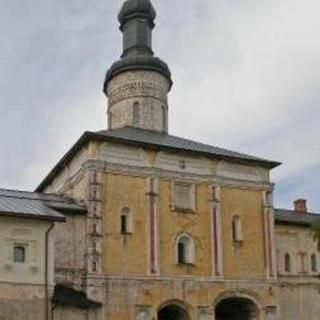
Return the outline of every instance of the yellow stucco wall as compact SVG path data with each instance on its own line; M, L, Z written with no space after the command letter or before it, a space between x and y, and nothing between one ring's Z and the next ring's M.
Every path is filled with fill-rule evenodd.
M145 178L125 176L116 174L109 174L105 176L105 197L103 206L104 218L104 224L103 229L104 237L103 272L114 274L145 274L147 271L147 247L146 236L147 232L146 225L146 201ZM132 234L125 235L121 235L120 230L120 216L121 208L129 207L133 218L132 223Z
M265 277L266 273L265 268L264 231L262 201L262 191L243 190L232 188L222 188L221 193L221 201L223 246L224 274L226 278L260 278ZM238 215L241 219L242 225L243 241L238 249L233 245L232 236L232 219L234 215Z
M144 275L148 273L148 228L147 183L145 177L137 177L121 174L113 174L109 173L104 175L104 196L103 203L104 221L103 272L110 274ZM209 278L212 274L211 237L211 217L209 197L209 184L204 182L195 184L196 198L196 209L194 213L175 212L172 208L172 184L173 180L160 178L158 207L159 219L159 262L161 275L180 276L190 275ZM262 198L262 191L244 190L228 187L221 187L221 208L224 274L226 278L265 278L264 237ZM194 266L176 265L175 241L178 235L183 232L187 233L193 237L196 245ZM239 215L242 221L243 241L239 248L235 249L232 239L232 219L233 215ZM123 207L128 207L132 215L132 234L126 235L120 235L120 212Z

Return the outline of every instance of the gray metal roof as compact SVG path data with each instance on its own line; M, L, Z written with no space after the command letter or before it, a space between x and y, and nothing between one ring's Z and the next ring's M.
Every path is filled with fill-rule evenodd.
M242 160L255 162L268 167L275 167L281 164L280 163L249 155L202 143L167 134L160 133L153 131L129 127L116 129L99 131L94 133L93 134L108 138L112 138L124 140L127 142L138 143L160 147L169 148L184 151L189 151L214 156L221 158L225 158L237 160Z
M275 209L275 222L279 224L285 224L301 226L309 227L314 223L318 221L320 221L320 214L312 213L300 213L292 210L282 209Z
M60 172L62 168L69 163L81 148L89 142L93 140L116 142L125 144L171 150L175 152L190 152L218 159L224 159L237 162L245 162L254 165L259 165L271 169L276 167L281 164L281 163L260 158L245 154L232 151L214 146L193 141L177 137L172 135L159 133L152 131L129 127L93 132L85 132L80 138L72 147L61 159L35 190L37 192L41 192L49 185L56 175Z
M12 216L30 218L59 221L64 221L65 217L61 213L72 212L85 212L85 208L77 204L72 200L60 196L54 195L36 193L14 190L0 189L0 215Z

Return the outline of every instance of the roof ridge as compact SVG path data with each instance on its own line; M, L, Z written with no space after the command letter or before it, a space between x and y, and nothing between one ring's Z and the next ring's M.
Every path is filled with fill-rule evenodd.
M312 212L307 212L301 213L292 209L280 208L274 208L274 210L281 210L293 213L301 214L303 217L303 214L305 214L319 216L320 219L320 213Z
M204 146L205 147L212 147L225 152L234 154L234 156L241 156L250 157L253 161L274 162L276 161L269 160L265 158L252 155L249 153L237 151L232 150L226 147L217 146L217 145L204 142L200 142L195 140L191 138L187 138L181 137L180 136L167 133L158 132L151 130L139 128L129 127L131 126L124 126L126 127L112 129L108 129L96 131L91 131L90 133L103 135L103 133L114 132L119 132L122 130L134 130L138 132L148 132L152 134L157 135L161 137L169 137L174 138L185 141L186 142L191 142L195 144ZM115 138L122 139L126 139L123 137L117 137Z
M0 193L0 197L26 199L32 201L42 201L47 202L51 201L60 202L68 202L66 201L73 202L71 201L76 202L72 198L68 198L63 195L56 194L52 193L53 194L38 193L40 192L25 191L12 189L0 188L0 192L5 191L18 193L22 195L23 194L36 195L40 197L37 199L25 196L16 196L12 194L2 194ZM49 196L57 197L58 198L54 200L52 199L41 198L43 197L51 197Z

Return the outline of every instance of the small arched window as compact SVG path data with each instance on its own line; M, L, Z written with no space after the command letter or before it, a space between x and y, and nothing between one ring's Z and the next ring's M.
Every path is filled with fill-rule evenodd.
M121 210L120 221L120 228L121 234L127 234L132 233L131 216L131 214L129 208L124 208Z
M317 258L316 254L312 254L311 257L311 268L312 272L317 272L318 270L317 262Z
M287 272L291 272L291 258L289 254L287 253L286 252L284 259L285 271Z
M166 132L167 130L167 109L163 104L162 107L162 116L163 128Z
M132 120L133 126L137 127L138 125L139 127L140 108L140 105L138 101L134 102L132 112Z
M26 260L26 251L25 247L19 245L14 247L14 262L20 263L24 263Z
M108 116L108 122L109 128L112 128L112 115L113 117L112 111L109 111Z
M193 239L188 235L184 234L178 237L176 246L177 262L179 264L193 264L195 259L195 247Z
M237 215L233 217L232 222L232 237L234 242L239 242L243 240L242 233L242 225L240 217Z

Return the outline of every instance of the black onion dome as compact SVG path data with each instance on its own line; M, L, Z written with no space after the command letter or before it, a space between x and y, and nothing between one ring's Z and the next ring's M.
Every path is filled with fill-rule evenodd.
M158 72L168 79L170 86L172 85L171 74L168 65L159 58L153 55L152 46L152 31L156 14L155 10L150 0L126 0L123 4L118 17L119 21L121 24L120 28L123 34L124 39L123 44L123 53L120 60L116 61L107 72L104 85L104 91L107 95L107 85L112 78L123 72L138 70L148 70ZM130 25L126 23L130 21Z
M158 72L167 78L170 84L170 88L172 85L171 73L167 64L159 58L152 56L137 56L135 57L127 57L123 59L116 61L107 72L104 85L104 91L107 92L107 85L110 80L115 76L121 73L126 71L141 70L147 70L154 71Z
M156 17L156 12L150 0L126 0L124 3L118 16L118 19L121 24L122 25L133 18L142 17L148 19L152 24Z

